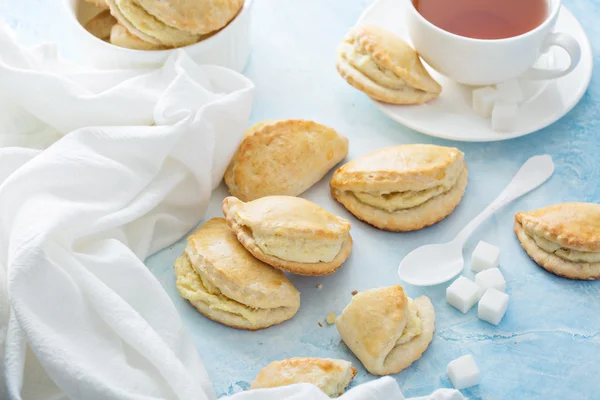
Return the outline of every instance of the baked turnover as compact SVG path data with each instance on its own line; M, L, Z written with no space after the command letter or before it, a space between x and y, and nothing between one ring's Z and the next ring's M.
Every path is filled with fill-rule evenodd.
M208 221L189 237L184 253L175 262L176 285L181 296L185 298L201 313L213 320L235 328L251 330L263 329L292 318L300 307L300 294L283 273L256 259L243 248L223 218L215 218Z
M594 280L600 278L600 205L591 203L578 203L574 202L553 205L528 212L520 212L515 215L515 222L514 229L522 246L528 254L538 265L552 273L569 279L586 280Z
M401 285L369 290L355 295L336 321L337 328L344 342L363 364L370 373L376 375L385 375L397 373L408 367L415 361L419 359L429 346L433 336L435 320L434 308L428 297L422 296L413 300L407 297Z
M374 99L393 104L419 104L427 102L437 97L441 92L441 87L430 75L422 64L416 51L400 38L390 32L375 26L361 25L352 29L338 46L336 63L338 72L351 85Z
M110 8L111 13L129 32L145 42L157 45L163 45L167 47L179 47L195 43L202 39L200 35L185 31L180 30L174 27L164 23L146 10L135 0L105 0Z
M87 22L84 27L89 32L93 35L100 39L104 40L108 40L111 34L111 30L113 26L117 23L116 19L110 14L110 11L106 10L99 13Z
M330 397L337 397L343 394L346 388L356 375L357 371L348 361L332 359L310 358L292 358L281 361L273 362L261 370L255 380L251 385L251 389L271 388L290 385L300 383L309 383L315 385Z
M327 126L306 120L280 120L262 122L253 126L247 131L226 172L224 178L231 194L244 202L271 195L297 196L322 179L332 167L345 158L348 152L348 139Z
M118 24L113 25L110 34L110 43L120 47L138 50L157 50L164 49L164 46L146 42L136 36L132 34L122 25L117 23Z
M417 230L439 222L450 214L459 204L465 191L468 175L463 153L455 148L416 144L399 146L382 149L358 158L340 167L334 174L330 183L332 196L358 218L380 229L391 231L408 231Z
M305 199L288 196L269 196L245 203L234 197L227 197L223 202L223 211L228 223L243 246L256 258L279 269L302 275L327 275L337 270L348 257L352 247L352 239L349 233L351 224L346 220L334 215L317 205Z

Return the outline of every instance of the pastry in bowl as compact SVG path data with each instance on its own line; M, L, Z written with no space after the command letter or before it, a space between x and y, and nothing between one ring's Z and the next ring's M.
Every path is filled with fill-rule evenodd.
M358 218L380 229L391 231L413 231L435 224L448 216L460 203L467 185L468 172L463 153L455 148L430 145L415 144L385 148L360 157L340 167L334 174L330 183L332 196Z
M108 40L111 34L111 30L117 22L115 18L110 14L110 11L106 10L99 13L88 21L85 25L85 29L89 31L93 35L102 40Z
M120 47L138 50L160 50L165 48L164 46L146 42L136 36L132 34L122 25L117 23L118 24L113 25L111 30L109 39L112 44Z
M327 126L309 120L277 120L258 123L248 130L232 159L224 177L225 182L231 194L243 201L250 201L264 196L277 195L297 196L322 179L330 169L347 156L348 148L348 139Z
M352 239L349 233L350 222L327 211L316 204L304 199L290 196L267 196L245 203L235 197L227 197L223 202L223 212L228 223L242 245L256 258L276 268L302 275L326 275L335 272L349 256L352 246Z
M344 342L372 375L386 375L398 373L420 358L429 346L433 336L435 320L435 314L433 306L428 297L422 296L413 300L407 297L401 285L369 290L355 295L336 321L336 326Z
M135 0L106 0L110 8L111 13L119 22L123 26L133 35L146 42L156 45L162 45L168 47L180 47L195 43L201 39L200 35L178 29L163 22L152 15Z
M198 311L213 320L235 328L250 330L263 329L280 323L293 317L300 307L300 294L283 273L256 259L239 243L224 219L215 217L204 224L188 238L188 242L184 252L175 262L176 286L181 296L188 300Z
M333 359L311 358L292 358L281 361L273 362L261 370L255 380L251 385L251 389L271 388L301 383L309 383L315 385L330 397L337 397L343 394L346 388L353 379L357 372L350 362L342 360Z
M600 204L572 202L553 205L528 212L520 212L515 215L514 230L522 246L530 257L540 266L553 274L570 279L583 280L594 280L600 278Z
M392 33L376 26L366 25L359 25L351 30L337 48L337 54L336 63L338 72L348 83L372 98L384 102L394 104L421 104L438 97L441 92L441 87L430 75L423 65L416 51L403 40Z

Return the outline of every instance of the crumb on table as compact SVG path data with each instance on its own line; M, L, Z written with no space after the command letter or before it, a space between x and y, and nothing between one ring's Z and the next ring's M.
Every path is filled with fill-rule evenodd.
M320 321L319 323L318 321L318 324L321 328L323 326Z
M321 284L319 284L315 287L320 290L321 288L322 290L323 285Z
M331 312L327 315L326 320L327 324L332 325L335 321L336 316L334 312Z
M353 295L353 296L359 293L357 292L359 291L355 290L350 293Z

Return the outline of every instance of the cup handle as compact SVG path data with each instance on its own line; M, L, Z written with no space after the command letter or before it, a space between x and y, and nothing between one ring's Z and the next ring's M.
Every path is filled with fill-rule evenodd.
M543 52L547 52L552 46L556 46L560 47L566 51L570 58L570 64L567 68L561 69L530 68L522 77L529 80L546 80L555 79L566 75L573 71L580 61L581 55L581 49L579 43L570 35L562 33L550 33L544 43Z

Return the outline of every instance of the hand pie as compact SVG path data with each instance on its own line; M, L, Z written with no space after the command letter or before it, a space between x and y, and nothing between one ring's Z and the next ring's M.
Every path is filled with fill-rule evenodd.
M228 223L237 236L241 244L256 258L279 269L302 275L327 275L337 270L348 257L352 247L352 239L349 233L351 224L346 220L334 215L317 205L305 199L288 196L269 196L245 203L234 197L227 197L223 202L223 211Z
M108 40L110 36L112 27L117 23L116 19L112 16L108 10L106 10L101 12L88 21L85 25L85 29L93 35L102 40Z
M244 1L239 0L136 0L139 5L151 15L165 24L190 33L204 35L222 28L232 21L242 8Z
M263 329L292 318L300 307L300 294L283 273L256 259L241 246L223 218L215 218L208 221L189 237L187 246L182 256L175 261L176 285L179 293L203 314L213 320L235 328L251 330Z
M149 13L135 0L105 0L110 8L111 13L130 33L144 41L156 45L163 45L167 47L179 47L195 43L202 39L200 35L180 30L174 27L164 23Z
M332 196L358 218L380 229L391 231L408 231L417 230L439 222L450 214L460 202L465 191L468 174L463 153L455 148L418 144L385 148L363 156L344 165L335 172L330 183Z
M164 46L146 42L136 36L131 34L127 29L120 24L115 24L112 28L110 32L110 43L117 46L137 50L160 50L165 48Z
M337 69L341 76L351 85L374 99L391 104L419 104L427 102L437 97L441 92L441 86L434 80L423 66L416 51L404 41L390 32L375 26L365 25L360 25L351 30L337 48Z
M225 181L231 194L244 202L271 195L280 195L297 196L322 179L328 171L345 157L348 151L348 139L330 128L312 121L300 120L281 120L277 121L268 121L256 124L247 131L225 174Z
M376 375L395 374L408 367L415 361L419 359L426 350L433 337L435 318L434 308L428 297L422 296L414 300L407 297L400 285L370 290L355 295L336 321L337 328L343 340L350 349L359 359L370 373Z
M356 375L357 371L349 362L343 360L312 358L291 358L281 361L273 362L261 370L255 380L251 385L251 389L271 388L301 383L309 383L315 385L330 397L337 397L343 394L346 388Z
M515 222L514 229L522 246L528 254L538 265L552 273L569 279L586 280L600 279L600 205L591 203L562 203L527 212L520 212L515 215Z

